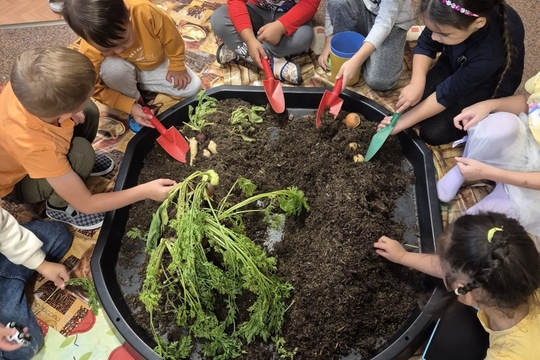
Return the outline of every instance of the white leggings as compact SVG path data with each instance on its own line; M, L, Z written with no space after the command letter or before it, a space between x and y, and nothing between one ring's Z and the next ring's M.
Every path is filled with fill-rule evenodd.
M191 82L183 89L179 90L173 87L171 83L166 80L169 63L168 59L155 69L147 71L140 70L132 63L120 57L106 57L101 64L100 71L100 77L106 86L121 93L126 96L139 100L140 93L137 87L138 83L141 89L165 94L173 96L186 98L195 95L201 88L201 81L197 75L190 69L187 66L186 69L191 78Z

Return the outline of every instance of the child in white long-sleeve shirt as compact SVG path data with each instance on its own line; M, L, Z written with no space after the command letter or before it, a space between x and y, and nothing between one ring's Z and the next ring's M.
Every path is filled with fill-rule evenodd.
M32 311L27 302L24 290L26 280L36 271L43 275L47 280L53 281L57 287L64 288L65 282L70 278L65 266L57 263L65 254L71 245L72 237L66 226L59 222L45 221L33 221L20 225L15 218L5 210L0 208L0 359L24 360L32 358L42 346L44 341L41 330ZM4 327L8 322L14 322L24 327L29 344L23 347L19 344L8 341L7 337L15 334L17 330Z
M412 25L415 17L411 4L411 0L328 0L326 6L325 30L326 40L324 48L318 59L319 64L326 70L330 51L330 42L333 35L346 31L353 31L359 33L365 37L364 43L354 56L343 64L337 74L336 78L343 78L343 88L345 88L356 72L358 68L362 68L363 79L372 89L383 91L395 87L401 75L403 67L404 50L407 32Z

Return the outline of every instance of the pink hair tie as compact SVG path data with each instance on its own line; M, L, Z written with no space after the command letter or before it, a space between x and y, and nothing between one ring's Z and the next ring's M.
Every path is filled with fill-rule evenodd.
M448 6L449 6L454 10L463 14L467 16L474 17L478 17L480 16L458 5L450 0L441 0L441 2Z

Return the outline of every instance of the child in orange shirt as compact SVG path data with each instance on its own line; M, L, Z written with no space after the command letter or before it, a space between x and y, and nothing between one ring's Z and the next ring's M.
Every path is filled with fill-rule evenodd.
M142 111L143 102L139 89L152 91L179 97L189 97L194 95L201 89L201 81L192 70L185 65L184 43L173 20L157 6L147 0L66 0L63 7L63 16L73 31L82 38L77 40L72 47L91 59L99 75L93 97L104 104L130 114L130 129L137 133L142 126L152 126L149 120L151 116Z
M84 183L94 168L95 153L91 144L96 136L99 112L90 99L94 91L96 75L93 64L88 58L74 50L60 47L42 47L25 51L14 64L11 74L11 79L0 95L0 193L0 197L8 196L13 200L28 203L33 203L46 200L46 213L50 218L70 224L80 229L91 230L101 226L105 212L126 206L140 200L149 199L163 202L175 181L166 179L155 180L126 190L110 193L92 194Z

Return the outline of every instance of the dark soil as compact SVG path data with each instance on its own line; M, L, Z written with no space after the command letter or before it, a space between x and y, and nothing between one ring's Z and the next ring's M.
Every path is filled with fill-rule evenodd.
M283 330L287 350L297 349L295 360L339 359L354 350L364 359L373 356L406 319L414 308L423 289L421 277L416 273L378 257L373 249L373 244L382 234L401 240L407 225L393 219L396 201L414 181L413 176L402 169L404 161L397 138L391 137L372 161L355 163L352 156L365 153L377 126L365 119L357 128L347 128L342 121L346 114L340 114L336 121L325 117L320 129L315 128L314 113L294 120L287 115L277 115L268 110L263 114L264 120L250 136L256 140L250 144L230 134L229 115L240 105L250 105L240 100L232 99L219 102L217 112L207 119L216 125L204 129L207 139L201 146L193 167L172 160L158 145L148 156L139 179L139 184L159 177L173 178L179 181L197 169L214 169L221 177L214 196L219 199L225 195L237 178L246 177L258 186L257 192L266 192L295 186L305 192L311 211L300 216L287 218L282 239L271 254L278 258L278 273L294 286L293 304L287 313ZM146 232L158 204L146 201L132 206L127 229L137 227ZM144 266L130 262L141 252L140 241L124 238L119 260L120 268L139 269L143 279ZM267 226L258 219L249 218L245 220L247 233L254 242L261 244L267 239ZM274 355L268 347L255 342L245 348L249 352L242 358L252 360L269 360ZM210 140L216 141L218 154L204 159L202 151ZM136 321L148 331L148 315L139 310ZM143 306L135 296L126 296L132 309ZM175 321L164 316L155 320L159 324L171 324ZM183 129L185 136L196 136L193 132ZM349 147L352 142L359 144L355 151Z

